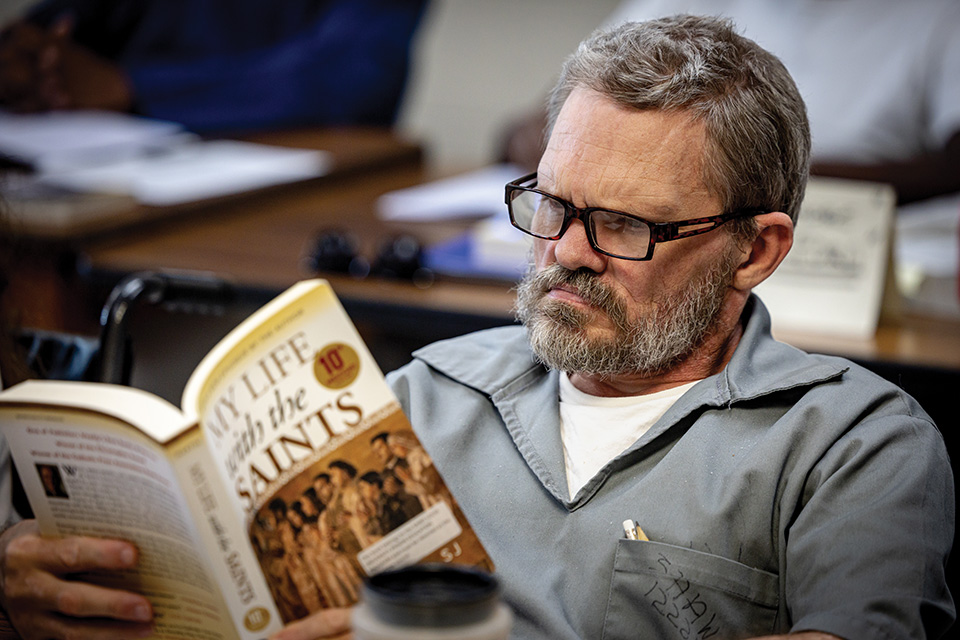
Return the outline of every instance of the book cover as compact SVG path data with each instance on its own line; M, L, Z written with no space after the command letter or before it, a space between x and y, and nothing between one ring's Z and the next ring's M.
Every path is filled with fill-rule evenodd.
M30 381L0 393L0 427L6 435L30 502L46 535L97 535L134 540L141 548L141 569L128 575L94 577L147 593L157 608L159 638L262 638L287 623L325 607L355 604L365 576L417 562L449 562L494 570L492 561L414 433L384 377L328 284L321 279L300 282L253 314L213 348L190 376L179 409L151 394L126 387L94 383ZM232 620L235 633L224 631L223 618Z

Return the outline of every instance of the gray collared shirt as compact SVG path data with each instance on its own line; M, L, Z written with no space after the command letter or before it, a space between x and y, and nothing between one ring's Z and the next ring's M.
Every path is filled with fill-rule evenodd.
M697 383L638 441L604 467L576 496L567 495L559 422L557 375L534 362L522 327L499 328L431 345L415 353L415 360L388 377L413 425L492 557L516 618L513 637L558 640L569 638L741 638L810 628L849 638L919 638L940 636L956 615L944 581L944 567L954 534L954 483L942 437L917 403L895 386L844 359L808 354L771 339L767 310L753 297L745 314L745 333L726 369ZM622 521L636 519L651 541L625 540Z

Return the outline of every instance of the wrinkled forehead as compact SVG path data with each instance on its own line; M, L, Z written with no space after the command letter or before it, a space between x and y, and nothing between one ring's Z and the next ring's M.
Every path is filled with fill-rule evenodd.
M647 213L656 208L711 208L715 199L708 191L703 172L706 135L704 124L685 111L641 110L621 105L593 90L578 87L571 93L559 114L538 169L539 187L569 200L580 206L597 206L632 211L639 207Z

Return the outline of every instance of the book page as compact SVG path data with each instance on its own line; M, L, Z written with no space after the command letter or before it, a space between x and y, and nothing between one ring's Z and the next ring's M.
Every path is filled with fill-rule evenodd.
M137 545L140 555L136 571L85 574L84 580L141 593L150 599L156 615L157 638L212 640L236 638L230 616L208 569L196 528L174 472L161 446L126 423L97 412L64 407L0 406L0 414L21 480L44 536L90 536L125 539ZM181 436L181 442L200 439L199 429Z
M218 458L218 469L246 526L252 546L284 621L294 620L322 608L356 603L363 576L399 565L425 561L454 562L493 569L486 552L414 434L388 384L330 288L324 281L307 281L297 285L239 327L200 364L184 392L184 408L196 412Z

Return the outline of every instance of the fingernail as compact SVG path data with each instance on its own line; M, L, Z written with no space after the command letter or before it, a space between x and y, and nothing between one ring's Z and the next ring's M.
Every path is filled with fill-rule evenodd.
M134 608L133 615L135 620L147 622L152 620L152 612L149 606L144 604L140 604Z
M128 566L132 566L135 562L135 554L133 550L128 547L124 547L121 551L121 561L124 565Z

